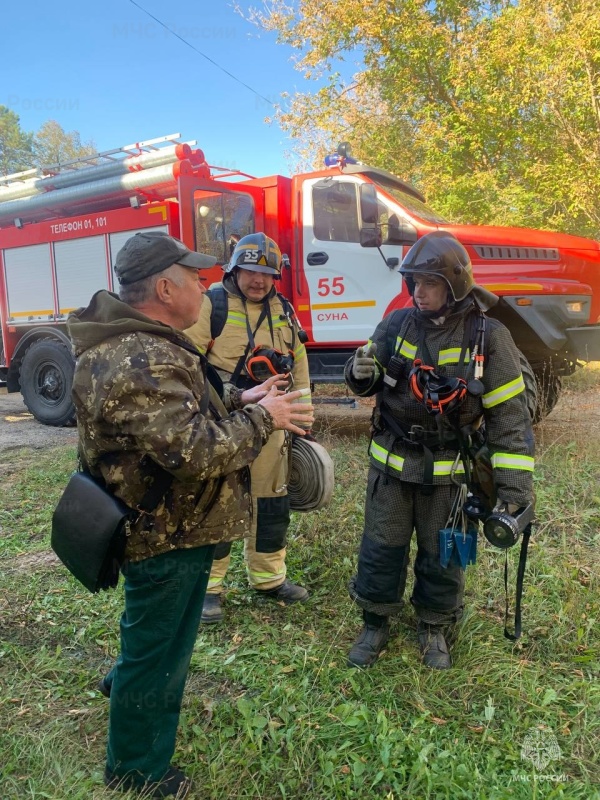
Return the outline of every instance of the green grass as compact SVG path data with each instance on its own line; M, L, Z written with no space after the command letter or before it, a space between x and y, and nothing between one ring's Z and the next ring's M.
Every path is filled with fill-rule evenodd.
M256 598L248 588L237 545L227 586L225 625L200 630L189 678L175 758L195 780L198 798L326 799L469 798L599 798L600 688L598 682L600 470L600 443L579 432L545 436L541 425L536 484L540 520L531 546L525 585L523 638L514 645L503 637L503 555L481 544L477 566L467 572L467 613L454 649L455 668L445 674L423 669L417 655L414 621L408 607L394 623L394 637L378 664L366 673L345 668L346 654L359 628L359 614L347 597L346 586L354 568L361 533L367 438L325 440L336 462L336 496L330 509L293 518L288 556L289 577L311 588L311 600L301 607L284 608ZM97 800L114 795L102 786L108 703L94 688L117 654L121 591L91 597L60 566L46 559L51 511L74 465L74 450L60 447L31 458L28 452L2 460L4 501L0 514L2 566L0 581L0 795L1 799ZM539 771L521 757L521 745L532 730L555 735L563 755ZM514 589L518 548L509 553L511 593Z

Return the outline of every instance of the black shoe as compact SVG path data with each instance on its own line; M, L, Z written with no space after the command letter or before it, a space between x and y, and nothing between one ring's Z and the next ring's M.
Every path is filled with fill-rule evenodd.
M222 598L221 594L206 594L204 600L201 618L201 623L206 624L214 624L222 621L224 616L222 606Z
M287 605L293 604L299 602L305 602L309 596L309 592L303 587L292 583L286 578L281 585L272 589L266 590L257 590L260 594L275 600L280 601Z
M105 698L110 698L111 690L111 685L107 683L106 679L102 678L97 684L97 689Z
M365 624L349 653L347 663L349 667L367 668L371 666L376 662L388 641L390 636L390 631L389 624L386 623L380 626Z
M171 766L160 781L154 782L144 781L140 773L130 774L122 777L115 774L106 766L104 776L104 783L110 789L121 791L127 791L132 790L143 794L144 798L161 798L174 797L179 800L187 797L192 787L191 781L185 774L175 767Z
M429 625L419 621L417 628L417 632L422 660L425 665L431 668L441 670L450 668L452 664L447 642L444 633L444 626Z

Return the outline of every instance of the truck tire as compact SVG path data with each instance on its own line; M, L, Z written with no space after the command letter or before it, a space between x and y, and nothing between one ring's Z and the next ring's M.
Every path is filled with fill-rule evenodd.
M525 386L525 393L526 401L530 416L533 424L537 424L543 417L542 410L540 406L539 399L538 382L531 366L526 358L520 350L519 352L520 364Z
M53 426L66 426L75 424L75 409L71 397L71 392L75 361L67 347L61 342L51 339L42 339L31 345L25 353L20 371L20 382L21 392L26 406L33 416L41 423Z

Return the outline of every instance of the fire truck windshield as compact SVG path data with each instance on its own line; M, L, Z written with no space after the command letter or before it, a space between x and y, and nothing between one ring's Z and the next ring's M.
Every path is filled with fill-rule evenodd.
M377 176L370 175L376 185L396 201L410 213L423 220L434 223L448 224L449 221L434 211L416 197L405 191L398 185Z

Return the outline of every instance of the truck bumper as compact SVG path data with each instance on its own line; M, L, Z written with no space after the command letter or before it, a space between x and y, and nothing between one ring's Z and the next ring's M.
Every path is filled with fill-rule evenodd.
M590 330L597 326L585 326L590 314L590 297L585 295L568 295L548 294L546 295L528 295L532 302L530 306L523 306L517 305L517 296L503 296L501 301L512 308L514 312L523 319L533 336L537 336L548 349L557 353L569 348L570 340L568 336L568 331L580 331L578 324L582 326L580 330ZM581 304L581 310L576 312L570 311L567 303L576 302Z
M600 325L586 326L567 329L568 347L569 351L575 355L577 359L585 362L592 361L600 361Z
M344 367L349 357L354 353L354 349L321 349L307 350L310 378L312 383L344 383Z

